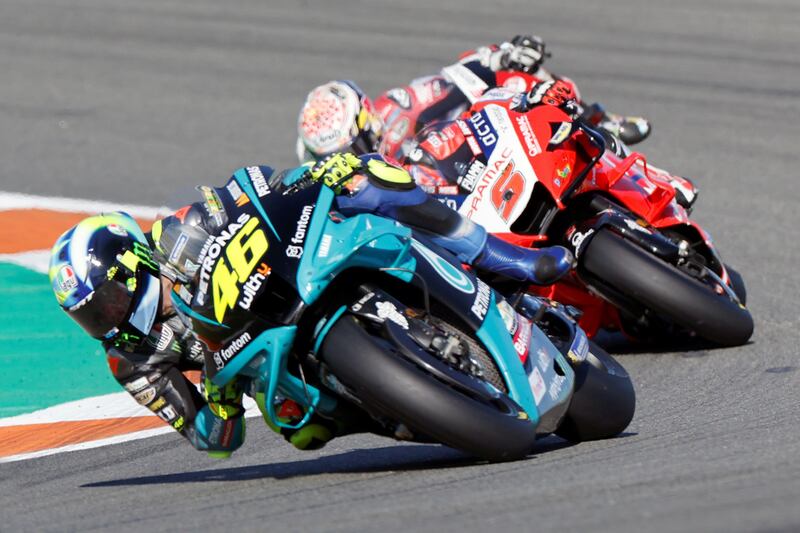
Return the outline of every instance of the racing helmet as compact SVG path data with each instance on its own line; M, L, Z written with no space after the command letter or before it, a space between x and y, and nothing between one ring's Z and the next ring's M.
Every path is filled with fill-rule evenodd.
M360 88L352 81L332 81L315 88L308 95L298 118L298 130L297 153L301 163L311 159L319 160L332 153L348 151L358 155L377 151L383 128L382 122L375 111L372 102Z
M137 342L149 333L160 308L161 298L161 286L158 264L154 261L150 247L142 230L131 216L120 212L90 216L64 233L56 242L51 252L49 268L49 278L58 303L65 312L93 338L108 341Z

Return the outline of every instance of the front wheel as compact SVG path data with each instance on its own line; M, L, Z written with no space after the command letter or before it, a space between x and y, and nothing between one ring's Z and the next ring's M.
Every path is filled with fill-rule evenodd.
M531 452L535 439L535 427L521 411L507 412L456 390L405 359L394 346L384 339L369 334L357 319L351 316L343 316L333 327L323 342L321 356L334 376L373 412L377 412L439 442L491 461L505 461L523 458Z
M561 424L555 433L563 438L575 442L608 438L618 435L627 428L633 417L635 410L635 393L631 379L623 367L611 355L590 340L590 349L586 359L575 367L575 390L567 412Z
M609 230L605 229L597 232L592 238L581 255L581 269L591 277L619 292L629 299L653 311L657 315L706 339L722 346L737 346L747 342L753 331L753 320L748 310L730 298L726 293L718 294L714 289ZM602 293L602 287L597 289Z

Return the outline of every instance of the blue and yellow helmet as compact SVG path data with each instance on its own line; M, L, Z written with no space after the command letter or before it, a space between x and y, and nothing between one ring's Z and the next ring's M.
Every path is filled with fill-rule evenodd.
M161 289L158 264L154 261L150 247L144 233L133 218L124 213L119 212L92 216L83 220L62 235L56 242L51 252L49 275L53 290L60 306L93 338L110 341L118 340L135 341L149 334L160 307Z

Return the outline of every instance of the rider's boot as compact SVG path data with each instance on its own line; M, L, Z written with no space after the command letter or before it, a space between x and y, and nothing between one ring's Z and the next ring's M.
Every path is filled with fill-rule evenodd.
M669 180L676 193L675 198L678 204L688 210L691 209L697 198L699 191L688 178L681 176L670 176Z
M634 145L646 139L649 135L652 129L650 123L642 117L632 116L624 116L607 112L598 124L599 127L618 137L627 145Z
M486 243L481 253L475 261L474 266L491 272L500 274L517 281L523 281L539 285L548 285L554 283L572 269L574 262L574 258L571 252L566 248L559 246L537 249L522 248L506 242L492 235L488 235Z
M272 430L283 436L285 440L300 450L315 450L323 447L340 433L337 423L314 414L306 424L297 429L281 427L273 423L266 410L265 403L265 396L263 392L257 392L254 397L265 421ZM272 401L279 423L295 425L301 421L305 414L302 407L292 399L277 397Z
M642 141L648 137L652 129L649 121L641 117L620 115L608 112L600 103L594 103L585 107L581 116L583 120L598 127L623 141L627 145L633 145Z

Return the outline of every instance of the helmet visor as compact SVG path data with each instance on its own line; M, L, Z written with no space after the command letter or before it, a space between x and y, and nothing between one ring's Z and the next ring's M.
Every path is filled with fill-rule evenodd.
M68 314L91 336L98 339L104 339L123 323L130 308L133 297L124 284L115 280L104 283L88 296L86 301L73 310L67 310Z

